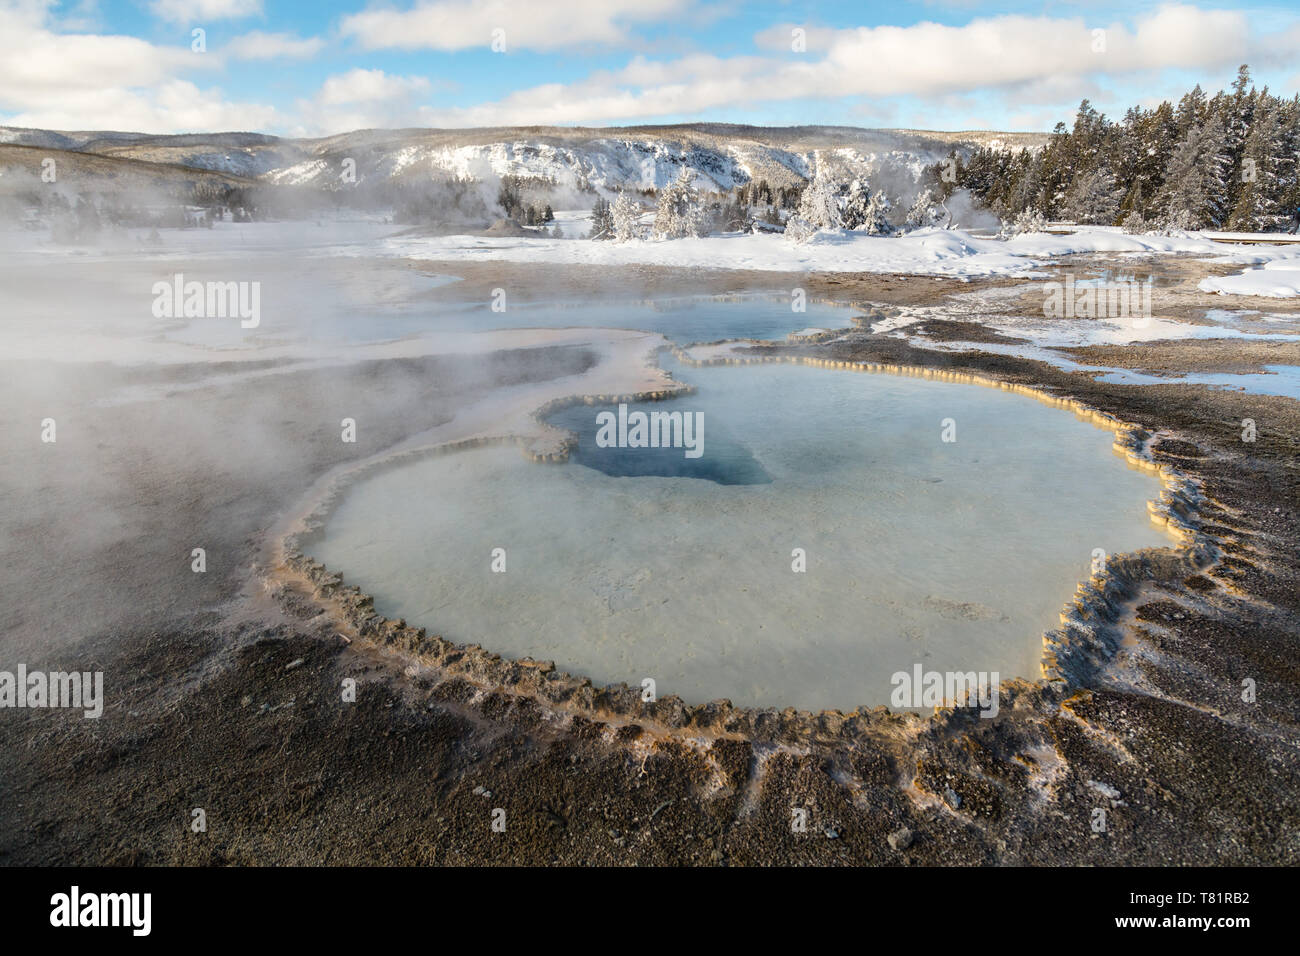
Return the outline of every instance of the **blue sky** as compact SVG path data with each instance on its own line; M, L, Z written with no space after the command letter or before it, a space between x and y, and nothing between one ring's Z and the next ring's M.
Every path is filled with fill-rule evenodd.
M322 135L365 126L606 125L711 121L773 125L824 124L951 129L1048 130L1087 97L1108 114L1178 96L1197 81L1211 91L1230 84L1238 63L1249 62L1258 83L1290 96L1300 87L1300 13L1293 4L1151 3L791 2L699 2L692 0L359 0L0 0L0 123L66 129L126 129L163 132L239 128L293 135ZM192 50L195 29L203 30L203 50Z

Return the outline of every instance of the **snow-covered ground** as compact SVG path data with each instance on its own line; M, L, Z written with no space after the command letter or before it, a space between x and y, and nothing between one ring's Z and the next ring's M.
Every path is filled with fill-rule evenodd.
M780 234L739 233L663 241L643 239L622 243L586 240L590 214L584 210L557 212L555 222L564 237L556 239L541 231L527 237L460 235L432 236L410 235L408 226L386 222L383 216L339 215L297 222L217 223L213 230L163 230L155 242L144 229L102 233L96 240L73 246L53 244L47 235L18 232L0 236L0 252L8 256L27 254L130 258L144 254L152 258L260 256L286 249L317 256L389 257L449 261L490 261L609 266L636 265L766 271L890 273L928 277L1042 276L1044 266L1067 255L1093 253L1119 256L1167 253L1198 255L1209 261L1245 266L1243 274L1202 280L1200 290L1226 295L1300 296L1300 244L1222 244L1195 232L1176 236L1130 235L1109 227L1080 227L1070 235L1035 233L1007 239L981 237L960 229L923 229L890 238L851 232L821 232L805 243L793 243ZM647 213L641 222L648 231L653 215Z
M1029 339L1045 347L1078 347L1108 345L1124 345L1154 341L1232 339L1277 341L1300 341L1300 335L1281 332L1254 332L1242 330L1226 324L1208 326L1152 316L1113 316L1104 318L1066 319L1017 317L993 320L988 323L991 328L1008 335Z
M591 265L621 265L638 264L676 267L809 272L815 271L897 273L942 277L1035 276L1049 260L1080 253L1129 254L1172 253L1197 254L1221 262L1266 267L1275 281L1271 288L1281 289L1289 271L1300 275L1300 245L1224 245L1194 233L1177 236L1129 235L1115 229L1081 227L1071 235L1027 234L1008 239L978 238L963 230L922 229L897 237L881 237L852 232L821 232L804 244L794 244L781 235L740 233L669 241L637 240L624 243L584 241L585 213L570 212L557 215L567 239L452 236L434 237L395 236L380 243L386 253L417 259L534 262Z
M1199 284L1200 291L1229 295L1251 295L1268 297L1287 298L1300 295L1300 254L1264 262L1261 267L1249 269L1237 275L1204 279Z

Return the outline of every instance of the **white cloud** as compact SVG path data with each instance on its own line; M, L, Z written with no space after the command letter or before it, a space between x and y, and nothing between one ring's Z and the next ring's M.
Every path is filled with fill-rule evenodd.
M810 24L782 23L763 29L754 35L754 42L759 49L782 53L794 51L794 30L801 30L804 49L808 52L815 54L820 51L825 51L834 41L839 31L832 28L822 27Z
M431 85L426 78L416 76L406 77L390 75L381 70L354 69L346 73L329 77L322 85L318 98L323 105L332 105L384 101L408 96L415 93L428 91Z
M507 49L553 50L595 45L622 45L630 42L628 23L656 21L686 12L692 0L500 0L424 0L408 10L370 9L345 17L341 24L342 34L355 37L364 48L428 49L446 51L491 47L495 30L503 30Z
M1247 14L1167 5L1137 19L1132 27L1118 22L1105 26L1105 52L1094 52L1094 25L1081 18L1005 16L976 19L960 27L927 22L905 27L867 27L810 34L809 53L777 56L720 58L701 54L664 63L633 59L623 71L595 74L573 84L549 84L515 92L500 101L426 113L426 120L436 125L459 126L593 123L677 115L706 115L719 109L802 99L909 96L930 98L982 90L1023 91L1029 99L1039 99L1049 90L1068 101L1095 89L1095 76L1117 77L1162 68L1214 68L1276 54L1276 41L1252 32ZM788 50L789 26L760 33L761 42L771 47L783 36Z
M426 77L390 75L379 69L358 69L326 78L313 98L299 100L296 104L298 123L295 128L295 135L313 135L332 134L359 129L407 127L421 124L421 112L417 98L431 92L436 88Z
M0 122L55 128L113 128L157 132L189 130L292 128L321 133L382 126L590 125L661 118L788 114L799 123L806 102L843 103L845 123L876 117L932 128L963 125L996 112L1025 127L1064 117L1082 95L1103 102L1108 90L1127 89L1163 96L1183 88L1185 77L1229 76L1238 63L1279 64L1285 75L1295 70L1293 52L1300 40L1300 16L1280 14L1265 24L1249 13L1167 5L1106 25L1078 16L983 16L958 27L926 22L903 27L809 28L806 54L789 50L790 23L769 27L757 35L758 55L722 56L700 53L664 58L632 57L619 69L595 71L577 81L520 88L497 100L457 107L429 106L429 95L447 88L422 76L395 75L380 69L353 69L328 77L313 96L291 103L288 116L265 104L234 102L194 81L237 60L308 58L325 49L325 39L252 30L198 55L185 45L161 46L136 37L67 32L70 21L57 19L54 0L0 0ZM508 48L549 50L629 43L636 25L680 15L684 31L700 9L692 0L486 0L427 0L404 10L372 8L343 19L342 31L363 46L450 50L488 46L494 26L505 28ZM262 11L261 0L149 0L155 9L202 18L243 16ZM1094 27L1105 29L1105 52L1094 52Z
M164 47L130 36L57 33L48 28L48 9L44 4L0 5L0 118L9 125L62 129L111 129L152 132L230 129L257 130L275 123L277 115L272 106L227 101L218 89L202 89L179 74L220 69L223 60L215 53L195 54L187 47Z
M113 130L162 133L200 131L259 131L275 124L279 115L273 106L228 102L217 89L201 90L190 82L173 79L154 89L142 91L108 88L62 97L58 101L19 113L6 120L6 125L67 130Z
M155 15L169 22L187 24L201 23L227 19L239 19L261 15L263 11L262 0L152 0L150 7Z
M85 34L57 34L48 30L37 20L0 7L0 103L50 96L63 92L92 91L104 87L106 82L128 87L156 84L182 68L202 69L217 66L218 62L193 53L186 47L160 47L134 37Z
M223 46L222 51L227 53L233 58L245 60L264 60L286 58L311 58L325 46L325 41L318 37L302 38L286 33L267 33L259 31L252 31L235 38Z

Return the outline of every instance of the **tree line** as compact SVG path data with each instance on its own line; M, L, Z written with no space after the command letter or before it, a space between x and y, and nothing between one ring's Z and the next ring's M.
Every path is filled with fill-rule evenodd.
M1253 86L1248 66L1242 65L1230 90L1208 96L1198 85L1173 105L1168 100L1151 109L1132 106L1119 121L1112 121L1083 99L1072 129L1059 122L1045 147L1015 151L983 146L964 159L955 152L927 170L927 180L946 198L957 188L969 189L979 202L1005 221L1037 216L1092 224L1124 226L1129 231L1220 228L1236 231L1276 230L1290 220L1300 202L1300 93L1287 100Z

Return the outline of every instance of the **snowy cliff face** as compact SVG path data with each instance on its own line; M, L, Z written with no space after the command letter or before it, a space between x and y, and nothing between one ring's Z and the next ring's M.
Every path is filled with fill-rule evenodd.
M612 195L621 190L659 189L676 179L683 165L692 168L702 189L726 191L749 181L752 175L744 153L733 149L714 149L662 140L601 139L574 145L522 140L457 146L411 144L388 150L366 148L350 153L346 146L330 148L329 153L265 173L268 180L279 184L326 185L338 176L345 158L355 159L358 182L389 178L456 179L493 182L507 175L552 182L558 186L584 191L590 188Z
M705 143L667 137L603 137L567 143L541 138L458 145L437 143L352 144L335 140L308 159L265 172L265 179L276 184L329 186L338 180L345 159L355 160L358 182L392 179L453 179L494 182L507 175L555 183L556 187L584 192L593 189L611 198L621 190L660 189L677 179L683 167L693 170L698 189L723 193L753 180L765 179L776 188L808 180L819 165L828 164L855 177L874 179L881 175L915 183L924 167L947 156L947 148L927 147L884 149L782 147L749 141Z

